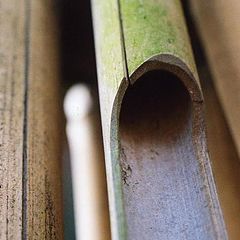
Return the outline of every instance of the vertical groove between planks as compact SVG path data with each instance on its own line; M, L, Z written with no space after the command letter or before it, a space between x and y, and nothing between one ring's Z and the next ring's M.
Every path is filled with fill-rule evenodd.
M23 160L22 175L23 173L22 182L22 235L22 239L27 239L27 180L28 170L27 165L28 167L27 158L27 137L28 117L27 119L28 111L28 94L29 72L29 59L30 53L29 55L30 47L29 49L30 35L30 0L25 0L25 28L24 33L25 37L24 41L25 41L25 50L24 77L24 108L23 129L23 155L22 162Z

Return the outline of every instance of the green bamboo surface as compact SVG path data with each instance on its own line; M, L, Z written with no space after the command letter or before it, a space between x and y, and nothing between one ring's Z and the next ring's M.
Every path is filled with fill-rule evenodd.
M118 0L92 0L93 17L98 77L103 133L107 176L111 222L112 239L117 240L127 239L127 228L125 220L120 166L119 161L120 154L119 147L118 129L119 125L119 115L122 99L127 88L146 72L155 69L165 69L174 73L181 78L186 77L185 85L188 85L189 92L197 110L195 118L201 122L202 103L203 99L187 31L181 5L179 0ZM213 224L216 231L216 235L218 239L225 239L225 235L224 228L212 177L211 168L208 159L204 153L207 160L203 163L204 167L203 176L206 182L206 190L209 194L211 209L213 216ZM195 143L199 159L206 150L204 135L204 131L199 125L200 130L194 131L198 139Z

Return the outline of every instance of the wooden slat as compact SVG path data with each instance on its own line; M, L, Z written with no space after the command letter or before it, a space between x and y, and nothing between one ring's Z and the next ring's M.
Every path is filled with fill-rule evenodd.
M213 87L210 83L205 84L207 85L203 85L203 90L206 101L206 118L208 138L208 143L210 156L212 161L213 171L215 178L217 190L225 221L229 239L234 240L238 240L240 236L240 231L239 227L240 223L239 215L240 209L240 189L239 185L240 177L240 164L238 155L231 135L220 104Z
M30 11L29 22L29 45L28 90L27 135L27 175L28 179L27 188L27 207L26 211L27 225L27 234L32 238L61 239L63 230L62 219L61 196L61 173L60 166L62 150L61 139L63 119L60 90L59 86L60 82L58 59L58 29L56 16L57 10L55 1L51 0L36 1L32 0L29 4Z
M206 146L205 131L202 114L203 102L201 90L189 42L181 7L179 1L134 1L104 1L92 0L95 36L102 122L109 193L112 239L173 239L180 238L191 239L201 237L208 239L226 239L225 229L213 179Z
M240 156L240 98L240 71L239 67L240 57L240 45L239 40L240 36L239 25L240 17L239 19L240 3L238 0L232 0L228 1L220 0L206 1L190 0L193 14L206 50L207 57L214 77L214 82L228 123L235 143L238 151L238 155Z
M185 4L185 12L187 15L188 24L192 39L192 43L195 51L197 65L204 96L205 100L205 110L207 133L207 137L210 157L215 178L216 186L219 197L220 204L222 208L223 213L229 239L239 239L240 233L239 227L240 223L239 213L240 209L240 188L239 184L240 178L240 164L238 155L230 132L220 103L213 84L212 73L211 75L202 44L199 38L196 27L193 23L193 20L190 16L189 6Z
M24 111L23 103L24 101L24 89L25 75L24 71L25 59L25 38L24 34L25 30L25 6L24 1L1 1L0 4L0 84L0 120L1 124L0 135L0 186L0 239L21 239L22 229L22 183L23 133Z
M1 33L1 41L0 50L2 54L0 67L2 72L0 80L2 97L1 102L2 107L1 112L2 131L1 136L1 175L0 204L1 208L0 219L0 239L52 239L61 239L63 230L61 200L61 181L60 174L62 119L60 101L58 67L58 56L56 9L53 1L0 1L1 19L0 23Z

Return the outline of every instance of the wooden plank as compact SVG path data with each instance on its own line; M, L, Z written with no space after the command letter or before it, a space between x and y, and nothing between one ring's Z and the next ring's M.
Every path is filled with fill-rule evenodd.
M56 9L53 1L1 1L0 7L1 15L1 43L0 50L2 54L1 70L2 74L0 79L2 96L1 103L2 107L1 114L2 130L1 135L1 179L0 204L1 208L0 223L1 227L0 234L0 239L61 239L63 230L62 222L60 165L61 155L61 129L62 121L60 96L58 82L57 32Z
M202 44L200 40L195 26L191 17L188 5L185 5L185 12L187 17L187 21L191 36L191 40L196 58L195 57L205 100L205 111L207 132L207 136L210 158L212 162L213 173L214 173L217 191L222 209L229 239L239 239L240 233L239 225L240 221L238 214L240 210L240 188L239 184L240 178L240 164L238 155L220 103L213 84L212 73L211 75Z
M203 103L202 95L181 8L179 1L137 1L133 0L129 1L122 0L117 3L110 0L104 2L96 0L92 1L97 59L98 74L106 165L107 169L112 235L112 239L172 239L181 238L190 239L200 237L204 239L226 239L225 229L212 175L211 168L207 152L204 126L202 113Z
M58 41L57 10L55 1L51 0L36 1L32 0L29 4L30 11L29 18L29 50L28 83L27 142L27 176L28 180L27 185L27 207L26 211L27 229L26 233L30 238L61 239L63 231L61 197L61 172L60 165L62 157L62 134L63 116L61 103L60 82L58 59Z
M24 97L24 83L25 79L24 72L25 53L24 49L25 45L24 27L25 19L25 8L24 1L0 1L0 8L0 81L0 120L1 124L0 135L0 187L0 239L21 239L22 229L22 161L24 109L23 107Z
M240 47L239 40L240 36L239 27L239 18L240 4L238 0L225 1L221 0L207 1L203 1L191 0L192 11L206 50L207 57L214 77L214 82L228 123L235 143L238 151L238 155L240 156L240 126L239 122L240 116L240 71L239 67L240 55Z
M216 185L219 196L219 200L221 205L228 234L230 240L238 240L240 235L240 231L239 227L240 221L239 217L240 205L239 199L240 197L240 189L239 185L240 177L240 164L239 159L236 148L234 147L234 143L226 121L220 104L213 87L212 83L204 83L207 85L202 85L203 87L204 96L206 100L206 117L209 152L212 162L213 172L215 177Z

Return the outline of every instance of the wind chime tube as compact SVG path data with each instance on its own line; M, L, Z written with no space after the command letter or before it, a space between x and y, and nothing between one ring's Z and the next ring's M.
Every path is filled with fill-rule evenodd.
M194 61L180 2L175 0L143 1L110 0L106 1L92 0L93 17L102 121L109 199L112 236L113 240L132 239L174 239L179 238L192 239L200 236L206 239L226 239L225 227L216 191L209 159L207 151L203 115L203 98Z

